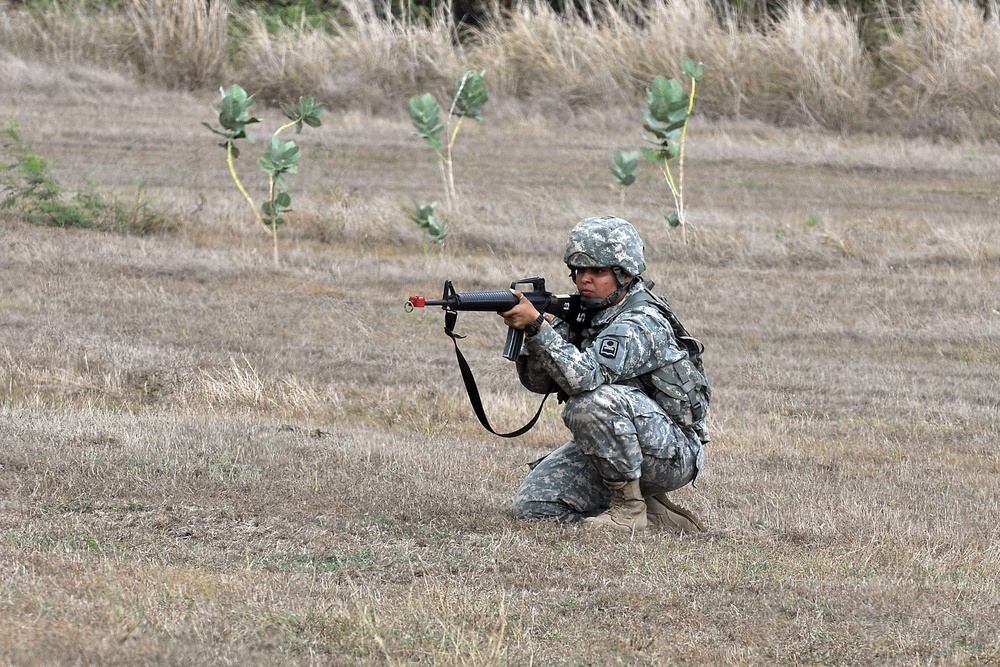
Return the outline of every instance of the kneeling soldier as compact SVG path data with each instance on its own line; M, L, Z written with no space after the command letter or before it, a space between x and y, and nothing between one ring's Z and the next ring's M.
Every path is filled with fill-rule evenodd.
M501 315L507 325L525 331L525 341L516 367L523 386L543 394L555 383L565 404L563 419L573 438L534 465L513 499L513 513L517 518L584 522L585 527L607 527L632 531L652 526L690 532L706 530L695 517L669 500L665 494L694 481L701 467L707 435L704 422L709 391L703 375L692 365L687 351L678 342L668 304L652 294L640 275L646 269L641 238L629 222L612 216L581 220L572 230L563 257L586 307L595 311L589 329L575 337L563 321L540 314L526 298Z

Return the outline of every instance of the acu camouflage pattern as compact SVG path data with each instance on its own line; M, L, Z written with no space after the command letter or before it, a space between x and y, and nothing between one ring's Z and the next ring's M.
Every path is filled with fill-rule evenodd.
M638 276L645 270L646 266L643 254L644 245L636 230L628 221L612 216L586 218L578 223L571 232L565 250L563 260L567 266L577 268L602 267L619 267L633 276Z
M678 409L686 394L671 383L675 374L684 386L688 371L674 371L679 362L690 362L687 351L681 349L662 305L638 279L621 302L598 313L580 339L574 341L568 326L557 320L526 341L517 365L522 383L531 391L546 392L554 380L566 402L563 419L574 438L536 464L512 500L514 515L523 518L553 518L571 522L600 513L610 505L610 495L602 480L617 481L640 479L643 495L674 490L694 480L703 462L704 415L696 422L690 409ZM673 418L657 399L662 399L677 418Z
M667 302L648 291L645 295L656 303L670 324L679 347L686 353L668 366L660 367L644 379L646 388L671 419L680 425L694 428L703 445L711 441L705 425L708 414L711 390L706 377L702 360L703 346L698 340L691 336L680 322Z

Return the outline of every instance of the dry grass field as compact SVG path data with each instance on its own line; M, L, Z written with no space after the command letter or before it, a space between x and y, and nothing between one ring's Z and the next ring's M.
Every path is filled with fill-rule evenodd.
M176 231L143 237L29 225L10 209L0 216L0 664L22 665L689 664L1000 665L1000 425L1000 150L993 144L937 144L698 120L691 125L685 178L692 237L686 245L662 222L670 200L662 179L648 163L620 209L608 172L612 151L638 147L639 114L584 113L559 123L487 106L485 123L464 127L455 155L461 206L449 214L450 236L444 248L426 248L404 209L442 196L437 166L404 117L328 113L322 128L301 134L302 172L290 178L298 209L281 236L281 268L272 267L268 234L254 225L206 128L216 96L142 89L123 78L79 67L47 69L10 59L0 61L0 120L13 119L66 187L96 186L132 199L141 191L177 216ZM650 277L704 344L714 393L711 445L698 487L675 494L713 529L701 536L586 534L572 527L514 522L507 505L530 461L567 438L553 402L531 434L508 442L483 432L469 407L439 311L404 313L408 294L437 295L447 277L461 290L497 289L517 278L542 274L556 291L570 288L559 260L565 234L582 217L609 212L629 218L647 239ZM536 406L500 355L504 329L493 315L464 314L458 320L490 414L499 429L520 426ZM243 174L254 187L255 158L247 156Z

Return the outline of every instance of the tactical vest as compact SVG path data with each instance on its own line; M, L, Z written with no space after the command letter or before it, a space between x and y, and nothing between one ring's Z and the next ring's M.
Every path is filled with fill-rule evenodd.
M704 346L686 330L666 300L649 291L653 284L646 282L646 289L637 291L628 297L628 306L652 304L660 310L670 324L679 348L687 355L637 378L645 392L657 402L671 419L680 426L690 428L696 433L703 444L707 444L710 438L705 427L712 390L706 376L702 358Z

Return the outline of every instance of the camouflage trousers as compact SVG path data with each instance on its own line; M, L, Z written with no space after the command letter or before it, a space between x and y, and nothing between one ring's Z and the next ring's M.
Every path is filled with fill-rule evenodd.
M562 418L574 438L535 464L511 501L514 517L524 519L551 519L570 522L598 514L609 508L611 496L603 481L623 481L640 479L643 494L673 491L693 481L702 463L702 445L693 431L679 427L667 416L656 402L639 389L625 385L602 385L594 390L568 397Z

